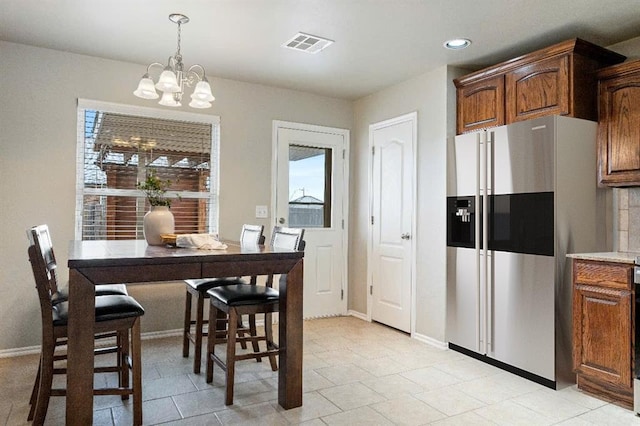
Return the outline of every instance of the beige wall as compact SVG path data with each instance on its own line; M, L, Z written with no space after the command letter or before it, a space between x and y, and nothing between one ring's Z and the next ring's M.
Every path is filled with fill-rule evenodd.
M636 37L607 47L608 48L627 57L627 61L631 60L640 59L640 37Z
M416 333L438 342L445 341L446 240L445 236L446 142L455 132L455 91L451 80L466 72L450 67L442 67L353 102L312 95L307 93L214 78L212 84L216 100L212 109L205 112L221 116L221 194L220 227L222 236L234 237L243 222L261 223L254 216L255 204L270 205L271 181L271 121L282 120L352 129L350 168L349 310L367 313L368 163L368 125L414 111L418 111L417 181L417 268ZM76 99L81 98L154 107L153 102L138 99L131 94L146 66L106 60L14 44L0 41L0 92L3 100L0 104L0 322L0 350L37 345L39 341L38 308L27 258L25 230L32 225L46 222L50 225L61 266L66 264L66 243L73 238L76 128ZM145 285L131 288L130 292L148 308L143 324L145 331L180 328L182 310L182 284L172 285ZM632 58L640 57L640 37L608 47ZM66 268L61 268L64 280L67 275ZM625 216L616 211L614 217Z
M462 72L450 67L442 67L359 100L355 102L354 131L351 147L351 188L350 237L349 306L351 310L367 314L367 251L369 222L368 197L369 125L381 121L415 111L418 113L417 169L417 182L416 253L416 333L438 342L445 342L446 279L446 225L445 221L446 175L446 150L447 138L455 134L455 88L451 81Z
M78 98L162 108L153 102L141 100L131 94L146 66L100 59L0 41L0 91L3 100L0 104L0 298L0 350L38 345L40 340L39 309L27 255L26 228L44 222L50 226L63 279L67 279L66 258L67 242L74 238L76 127L76 104ZM236 237L243 222L264 223L269 229L271 221L254 219L256 205L271 205L271 157L272 119L352 129L352 102L295 91L214 78L211 82L216 100L212 109L203 112L221 117L220 230L222 236ZM145 331L178 329L181 325L183 286L178 284L136 286L129 291L148 309L142 324Z

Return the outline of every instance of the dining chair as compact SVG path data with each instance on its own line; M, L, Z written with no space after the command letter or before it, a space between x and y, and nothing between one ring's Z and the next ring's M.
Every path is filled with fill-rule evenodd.
M222 311L227 317L227 330L226 337L221 333L211 333L208 339L207 352L206 382L210 384L213 380L213 372L214 364L218 364L225 373L225 384L226 388L225 405L233 405L235 364L237 360L269 358L272 370L277 371L276 355L280 352L273 339L273 329L271 315L279 310L279 292L272 288L273 282L273 274L267 276L266 285L255 285L255 277L252 277L252 283L233 284L214 287L207 292L210 300L209 325L214 324ZM276 226L273 230L270 246L276 248L303 251L305 246L304 237L304 229L291 228ZM265 314L264 335L253 334L248 337L240 336L236 337L238 320L242 315ZM267 350L263 351L236 354L236 342L250 341L254 343L265 341ZM215 353L215 345L226 342L226 361Z
M56 266L55 257L53 249L52 239L47 225L41 225L37 227L34 227L38 229L39 240L42 242L41 247L48 247L49 252L44 249L45 251L40 254L46 259L49 266L51 274L56 274ZM95 288L95 292L96 296L109 295L129 295L125 284L106 284L104 285L100 285ZM59 287L57 281L57 277L51 280L51 297L53 304L63 302L68 300L68 287Z
M28 417L36 425L42 425L46 417L50 396L66 396L66 388L52 388L54 374L66 374L66 368L55 366L56 361L65 360L67 355L55 349L67 344L68 334L69 305L67 300L57 299L58 292L57 265L47 224L30 228L27 233L30 242L28 251L40 304L42 331L42 346L39 366L30 400L31 407ZM94 395L119 395L126 400L133 394L134 425L142 424L141 344L140 339L140 318L144 313L143 307L131 296L119 294L95 296L95 320L94 333L97 342L111 343L115 337L116 347L104 347L102 344L94 350L94 354L116 353L116 365L96 367L90 373L118 373L118 387L94 389Z
M204 314L204 301L209 297L207 293L208 290L217 286L235 284L245 284L246 282L241 277L215 278L193 279L185 280L186 286L186 295L183 334L183 357L189 357L189 351L190 343L194 344L194 361L193 370L195 374L199 374L201 369L202 340L209 335L210 330L204 331L204 325L209 323ZM254 247L264 244L264 225L256 225L244 224L241 231L240 240L241 247ZM240 324L237 331L242 335L251 332L252 327L255 328L255 319L252 323L251 320L249 330L244 327L239 318ZM192 308L193 298L195 298L196 304L196 308L195 319L192 319ZM245 349L247 344L243 342L244 346Z

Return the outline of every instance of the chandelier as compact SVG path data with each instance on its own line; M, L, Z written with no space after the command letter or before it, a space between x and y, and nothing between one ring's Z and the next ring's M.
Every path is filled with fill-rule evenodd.
M216 99L212 94L210 85L206 77L204 67L198 64L194 64L185 71L180 48L181 38L181 25L189 22L189 18L185 14L169 14L169 20L178 25L177 40L177 50L175 54L169 57L166 66L158 62L152 63L147 67L147 71L142 77L137 88L133 93L138 97L145 99L156 99L160 97L156 89L163 92L159 104L164 106L177 107L181 106L185 86L191 87L195 86L189 105L190 107L202 109L212 107L211 102ZM157 83L149 76L152 69L162 70L159 75Z

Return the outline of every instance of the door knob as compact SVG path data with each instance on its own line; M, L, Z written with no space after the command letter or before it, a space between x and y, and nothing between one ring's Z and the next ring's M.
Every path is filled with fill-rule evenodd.
M401 239L405 240L409 240L411 237L409 233L404 233L401 235Z
M285 219L284 217L280 217L278 221L280 223L278 224L283 224L285 223Z

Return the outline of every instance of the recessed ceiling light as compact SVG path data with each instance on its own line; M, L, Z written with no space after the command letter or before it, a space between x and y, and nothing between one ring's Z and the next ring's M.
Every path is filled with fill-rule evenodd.
M283 44L282 47L314 54L319 52L333 43L335 41L321 37L303 33L298 33Z
M467 47L471 44L471 40L464 38L455 38L457 39L452 39L447 41L443 43L443 46L448 49L455 50L463 49Z

